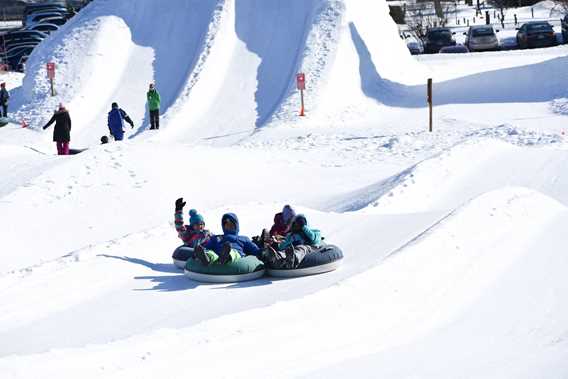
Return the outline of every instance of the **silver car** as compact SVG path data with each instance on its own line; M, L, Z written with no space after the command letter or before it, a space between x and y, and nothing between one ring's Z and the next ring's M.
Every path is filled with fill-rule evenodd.
M466 35L466 39L465 44L468 47L469 51L476 51L499 50L499 42L495 32L491 25L478 25L476 26L471 26L468 31Z

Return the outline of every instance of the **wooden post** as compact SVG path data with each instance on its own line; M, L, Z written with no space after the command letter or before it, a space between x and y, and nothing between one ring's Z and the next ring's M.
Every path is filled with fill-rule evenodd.
M300 90L301 98L301 107L300 116L305 116L304 100L303 89Z
M427 99L429 107L429 132L432 132L433 128L432 121L432 111L433 113L432 106L432 80L430 77L427 82Z

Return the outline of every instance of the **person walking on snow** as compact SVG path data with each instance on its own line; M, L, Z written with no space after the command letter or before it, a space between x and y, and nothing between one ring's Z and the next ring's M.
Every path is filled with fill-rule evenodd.
M111 110L108 114L108 125L111 136L113 136L116 141L120 141L123 140L124 134L124 124L123 120L130 124L132 129L134 127L134 123L123 109L119 108L117 103L113 102L111 106Z
M153 83L150 83L149 87L149 91L147 93L147 99L149 111L150 119L150 125L151 125L150 129L159 129L159 116L160 100L160 96Z
M58 153L58 155L69 155L69 148L71 125L71 119L69 114L67 110L61 102L58 109L54 114L47 124L43 128L44 130L48 128L51 124L55 122L55 125L53 135L53 140L56 144Z
M4 82L0 84L0 104L2 108L0 111L0 117L7 117L8 113L8 101L10 97L9 93L6 89L6 82L5 84Z

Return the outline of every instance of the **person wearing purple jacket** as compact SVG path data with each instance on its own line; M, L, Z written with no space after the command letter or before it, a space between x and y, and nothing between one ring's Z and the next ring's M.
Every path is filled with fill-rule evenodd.
M249 237L239 235L239 222L237 216L233 213L225 213L221 219L223 234L211 237L208 241L201 245L195 246L195 254L198 260L204 265L208 265L213 263L222 264L226 264L237 260L247 255L261 256L261 249L251 241Z

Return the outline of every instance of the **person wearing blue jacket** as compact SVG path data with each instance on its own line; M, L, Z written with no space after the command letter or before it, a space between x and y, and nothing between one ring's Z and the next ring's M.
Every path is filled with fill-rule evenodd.
M283 240L279 239L273 239L273 242L279 242L276 250L269 244L265 244L265 248L262 254L272 268L281 269L292 269L298 267L306 255L311 252L320 247L321 243L321 232L317 229L313 229L309 227L306 217L302 214L297 214L292 220L289 231Z
M125 111L120 108L116 102L112 102L111 110L108 114L108 125L110 133L117 142L123 140L124 134L124 124L123 120L130 124L133 129L134 124L130 118Z
M237 260L246 255L251 255L260 256L262 251L258 246L251 241L248 237L239 235L239 222L237 216L233 213L227 213L222 216L221 220L223 235L216 235L212 237L204 244L196 246L194 250L197 259L204 265L208 265L213 263L226 264Z

